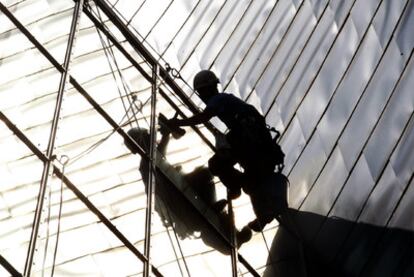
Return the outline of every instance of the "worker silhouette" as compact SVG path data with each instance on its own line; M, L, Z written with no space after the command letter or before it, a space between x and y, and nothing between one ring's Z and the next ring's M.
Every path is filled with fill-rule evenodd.
M160 217L165 227L172 227L180 239L189 238L201 238L205 244L210 246L225 254L230 254L230 248L219 238L212 231L200 214L196 211L194 206L209 208L216 213L219 223L218 230L222 230L225 236L229 237L231 228L230 219L228 213L224 211L225 205L225 200L216 201L216 195L213 177L208 168L204 167L197 167L191 172L186 174L182 173L180 169L169 164L165 159L166 150L170 139L170 130L161 127L160 130L162 136L157 146L157 152L155 156L156 170L154 174L155 178L155 210ZM133 128L128 131L129 135L147 154L150 148L150 135L148 130L140 128ZM145 188L147 194L148 182L148 173L151 165L147 159L142 158L139 167ZM236 230L236 236L239 246L249 240L252 236L251 231L247 226L240 231ZM134 154L138 153L137 146L126 140L124 142L128 149ZM190 200L184 196L184 191L191 189L194 193L186 193L187 197L193 197Z
M167 125L171 128L176 128L182 126L192 126L209 121L212 117L217 116L228 128L225 138L228 147L217 147L216 152L209 160L208 165L211 172L218 177L228 189L230 199L234 199L240 196L242 190L249 195L256 217L247 227L255 231L260 231L277 216L287 209L286 193L288 180L281 172L283 168L284 154L280 147L276 142L279 134L275 129L271 129L266 125L265 118L258 112L256 108L233 95L225 92L219 93L218 88L219 80L213 72L208 70L201 70L194 78L193 84L195 90L206 106L203 111L187 119L181 119L174 118L169 120ZM243 172L234 168L237 163L243 168ZM271 130L275 131L277 135L272 139ZM278 171L274 172L277 166Z
M273 172L280 159L280 153L275 153L275 144L273 140L264 118L256 109L256 108L233 95L225 92L219 93L218 86L219 80L213 72L208 70L203 70L196 74L193 84L195 90L206 105L205 109L201 112L189 118L181 119L173 118L168 121L168 125L173 127L186 126L192 126L209 121L212 117L216 116L228 127L228 131L225 137L229 147L227 148L217 149L216 153L209 161L209 168L214 175L218 176L221 181L229 190L229 198L234 199L238 197L241 193L242 187L246 192L251 191L254 184L261 181ZM244 170L243 173L233 167L238 162Z

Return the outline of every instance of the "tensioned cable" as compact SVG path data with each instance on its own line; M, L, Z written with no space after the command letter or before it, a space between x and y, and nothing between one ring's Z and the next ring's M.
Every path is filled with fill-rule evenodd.
M53 256L52 264L51 277L53 277L55 269L57 253L58 246L60 235L61 220L63 205L63 179L61 179L60 186L60 193L58 217L57 224L56 239L54 251ZM65 168L68 163L69 159L67 155L62 155L59 161L59 162L62 166L62 173L64 176L65 172Z
M174 93L172 92L171 88L167 85L165 85L166 81L162 79L163 80L159 82L158 86L162 86L165 87L176 100L177 101L183 106L185 106L184 102ZM105 27L107 31L115 37L109 29L104 23L101 18L102 26ZM100 16L96 14L96 12L92 9L90 8L89 4L87 4L89 8L89 9L95 16L99 18ZM145 63L149 66L151 66L149 62L147 60L143 59L144 64ZM125 18L121 15L119 16L125 20ZM119 15L119 10L118 12L115 8L115 10ZM142 38L142 37L140 34L139 36ZM138 54L140 54L139 51ZM148 121L147 124L149 124ZM137 32L135 29L134 30Z
M145 41L145 45L155 53L159 56L157 62L161 61L167 65L168 63L164 58L164 56L168 48L172 45L173 41L171 40L168 46L160 56L157 51L152 45ZM173 39L175 39L188 21L191 17L201 1L202 0L199 0L195 6L187 17L184 22L181 26L178 31L174 36ZM144 38L136 28L131 24L127 26L134 32L141 40L141 42ZM172 96L180 103L184 106L185 106L181 99L176 96L175 93L171 93L172 92L169 86L165 86L170 92ZM123 20L127 23L128 21L118 9L114 8L115 13ZM192 92L193 88L182 78L179 79L185 84L186 88L187 86ZM148 63L144 58L144 62Z
M171 225L180 253L182 259L187 272L187 276L191 276L184 254L178 237L177 234L174 224L171 224ZM183 276L183 272L180 265L178 256L175 250L175 248L171 239L170 237L171 242L178 265ZM170 221L170 222L174 222L170 219L172 218L171 215L169 211L169 209L166 209L168 217ZM168 231L168 228L166 227L169 238L170 236L170 235ZM166 215L162 212L164 216Z
M133 95L131 100L129 97L132 93L131 94L131 90L128 85L117 62L112 47L108 46L109 51L113 61L117 69L117 72L121 80L124 90L126 94L127 101L129 102L130 107L133 106L137 109L136 113L132 107L132 114L138 127L139 127L139 123L137 118L136 115L138 112L142 113L142 109L145 104L151 99L149 98L147 99L143 105L142 102L139 108L136 104L136 102L137 98ZM99 20L103 23L103 19L102 18L99 10L97 6L96 9L97 10L96 14L88 4L89 9L97 16ZM102 45L104 45L103 38L101 33L99 29L96 27L98 33L101 40ZM120 91L118 86L118 91L120 95L123 104L125 109L125 105ZM147 127L149 126L149 122L147 120L145 116L143 116L143 118L147 125ZM133 122L128 116L128 122L132 123ZM109 38L107 38L107 41L108 45L110 45ZM110 62L109 61L108 55L107 54L108 61L110 65L111 66ZM111 68L112 73L115 71ZM116 80L115 75L114 78Z
M184 277L184 273L182 269L181 264L180 264L178 255L175 248L174 243L172 239L171 235L169 231L169 229L166 225L165 228L165 230L167 233L170 243L171 246L173 250L175 258L177 262L178 267L180 271L181 275L182 276ZM173 232L175 232L174 229Z
M48 191L48 199L47 197L48 204L47 211L47 215L44 219L44 222L41 224L46 224L46 232L44 250L43 255L42 268L42 272L41 276L44 277L46 261L48 250L47 252L48 248L50 235L50 225L51 213L51 209L52 203L51 205L52 190L50 186L50 185L47 187ZM50 175L53 170L52 168L50 173Z
M130 120L127 108L123 98L123 94L118 84L117 79L115 75L115 71L112 65L110 57L111 57L116 66L117 72L120 76L122 85L123 85L124 91L127 95L128 91L126 86L125 86L123 78L122 78L120 70L117 63L116 64L116 59L112 52L109 52L108 48L111 48L111 45L106 45L106 44L99 29L95 27L97 32L106 57L110 68L111 73L114 79L115 83L117 87L118 93L127 117L128 117L129 122ZM98 12L98 18L102 21L99 11ZM131 102L130 105L131 107Z
M122 71L118 65L115 55L108 37L106 37L107 39L107 43L109 51L111 55L113 61L117 69L117 72L121 80L125 93L127 94L131 92L131 90L122 73ZM103 20L100 12L98 8L96 7L98 19L102 22L103 22ZM104 41L102 37L101 31L95 26L96 29L102 41ZM128 100L130 105L131 105L131 101L128 96L127 99Z
M105 137L99 140L95 143L77 155L71 158L70 161L69 165L82 158L90 153L98 147L108 139L116 132L117 132L117 129L112 129L110 133ZM124 114L124 115L120 121L119 126L119 128L126 126L122 123L126 116L128 111ZM132 105L131 107L127 110L131 109ZM127 125L129 122L126 123Z

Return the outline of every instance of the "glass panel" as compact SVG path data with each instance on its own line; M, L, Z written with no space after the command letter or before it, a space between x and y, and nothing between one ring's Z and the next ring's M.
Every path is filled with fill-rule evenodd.
M39 189L39 186L43 168L43 163L30 151L28 147L1 122L0 125L0 153L0 172L1 176L0 197L0 250L1 254L18 272L23 273L32 227ZM3 271L3 267L0 267L1 274L8 275Z

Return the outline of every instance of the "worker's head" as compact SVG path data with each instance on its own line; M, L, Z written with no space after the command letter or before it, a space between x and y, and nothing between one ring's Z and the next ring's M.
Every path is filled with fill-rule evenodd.
M126 133L147 153L149 149L150 135L147 129L139 128L132 128ZM129 150L134 154L138 153L138 149L136 145L132 143L125 139L124 143Z
M218 93L217 83L218 84L219 83L219 79L217 77L212 71L208 70L202 70L195 75L193 82L193 86L202 100L205 102L213 96Z

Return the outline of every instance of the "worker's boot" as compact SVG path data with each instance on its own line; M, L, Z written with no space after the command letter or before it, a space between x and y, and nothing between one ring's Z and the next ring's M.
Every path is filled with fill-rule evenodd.
M237 231L236 235L237 243L238 248L243 244L249 241L252 237L252 233L251 229L247 226L245 226L241 231Z

